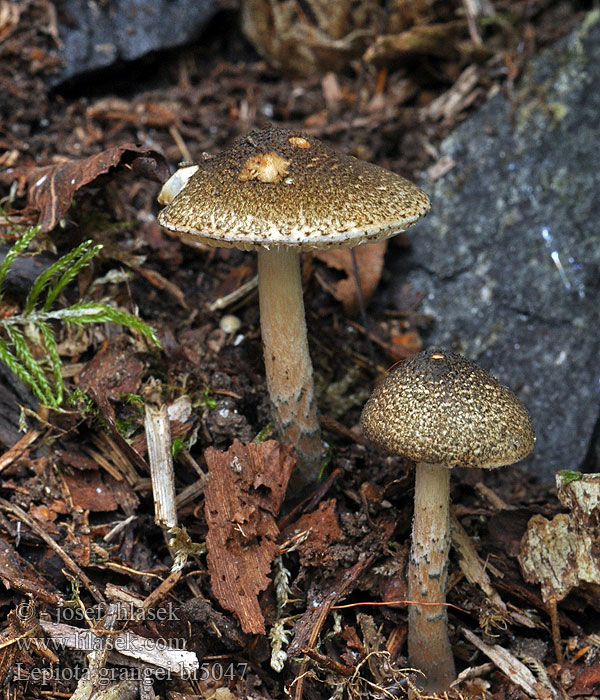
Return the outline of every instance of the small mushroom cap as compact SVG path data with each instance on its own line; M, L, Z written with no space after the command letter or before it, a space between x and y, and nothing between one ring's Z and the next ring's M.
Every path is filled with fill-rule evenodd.
M509 388L502 385L489 374L459 354L445 350L429 350L411 357L394 368L374 390L363 410L361 420L363 431L368 438L385 449L417 462L455 466L491 468L509 465L525 457L532 449L535 441L531 420L524 405Z
M173 199L159 214L159 224L185 238L220 246L232 246L246 249L286 244L301 249L353 246L368 241L380 240L404 231L429 210L429 198L416 185L392 172L372 164L339 154L311 136L285 129L269 127L251 132L214 157L202 162Z

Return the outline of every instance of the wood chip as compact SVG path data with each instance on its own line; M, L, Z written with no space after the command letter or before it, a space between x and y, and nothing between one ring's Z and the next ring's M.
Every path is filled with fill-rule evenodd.
M284 536L290 537L295 533L308 532L308 536L296 544L296 549L299 553L301 566L325 566L337 560L338 555L332 545L345 539L342 531L339 526L336 511L336 499L331 499L320 503L316 511L303 515L291 526L285 531Z
M173 462L171 451L171 442L170 425L166 405L156 406L148 402L145 407L145 429L151 474L155 513L155 523L163 528L168 529L177 525L177 514Z
M467 640L470 642L491 660L495 665L499 669L516 685L533 698L538 698L537 686L537 682L532 672L518 659L507 649L498 645L489 645L485 643L469 630L463 629L462 631Z
M452 543L459 556L459 564L462 571L469 582L478 585L493 605L498 609L502 611L506 611L506 605L492 585L484 565L479 557L469 536L453 513L450 518L450 523Z
M68 489L73 505L94 512L104 512L113 511L117 509L119 505L107 480L113 481L110 476L104 478L99 471L88 471L72 474L65 473L62 478Z
M110 649L118 650L120 655L147 663L178 675L187 677L199 668L198 658L194 652L168 648L162 641L140 636L128 631L110 636ZM92 629L83 629L61 623L57 623L41 620L40 625L46 634L52 638L60 641L61 646L87 652L97 650L102 639L102 634L96 634Z
M600 529L597 523L600 510L600 475L578 476L570 480L559 474L557 478L559 500L572 511L558 514L551 521L540 515L535 515L529 520L527 529L521 541L519 560L525 579L531 583L540 583L544 602L562 600L573 589L583 585L600 596L600 556L597 545Z
M39 436L41 432L31 429L24 435L8 450L4 454L0 456L0 472L5 469L27 450Z
M295 460L291 449L273 440L258 444L245 445L236 440L226 453L212 448L206 450L205 457L209 470L209 479L205 491L205 512L209 530L206 538L208 566L213 592L223 607L237 615L244 633L265 634L264 618L258 602L258 594L268 586L271 562L279 550L276 540L279 532L275 519L280 507Z

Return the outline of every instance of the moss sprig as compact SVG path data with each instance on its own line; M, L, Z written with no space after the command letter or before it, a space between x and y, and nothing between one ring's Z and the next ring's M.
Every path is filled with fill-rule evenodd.
M33 283L22 312L0 320L0 362L6 365L15 376L31 389L40 402L52 408L60 408L66 394L62 373L62 366L55 334L56 322L79 325L94 323L116 323L139 333L158 345L159 341L153 329L136 316L102 302L79 301L69 306L52 308L62 291L97 254L103 246L88 240L64 255L39 274ZM0 300L2 286L12 264L17 257L23 254L39 231L40 227L33 227L26 230L10 248L0 266ZM37 358L33 351L36 347L43 350L43 361Z

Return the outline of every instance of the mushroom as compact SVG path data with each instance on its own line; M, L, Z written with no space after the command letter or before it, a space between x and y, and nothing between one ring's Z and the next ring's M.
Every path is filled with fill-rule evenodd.
M281 128L268 127L250 132L217 155L199 164L194 172L187 171L178 192L159 214L159 223L185 240L213 245L258 250L258 278L261 327L267 383L279 437L295 446L300 469L297 481L307 484L317 479L323 450L314 395L312 368L308 348L299 260L300 251L338 246L352 246L389 237L405 230L429 210L429 199L417 186L388 170L335 152L311 136Z
M374 390L362 412L361 421L364 434L379 446L416 462L413 529L408 575L408 648L410 664L425 674L425 692L444 691L455 678L454 663L447 630L446 589L449 546L449 470L456 466L486 469L509 465L525 457L532 450L535 440L530 418L525 407L512 391L463 356L446 350L433 349L415 355L395 367Z

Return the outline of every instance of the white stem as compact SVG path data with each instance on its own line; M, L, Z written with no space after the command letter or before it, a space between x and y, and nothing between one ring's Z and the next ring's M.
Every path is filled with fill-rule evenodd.
M308 346L301 279L299 253L290 248L277 247L269 249L260 249L258 253L258 279L261 327L267 383L274 412L274 419L281 439L295 445L299 468L295 473L296 486L316 481L319 470L323 449L314 395L313 374Z
M425 673L424 690L428 693L436 693L447 689L456 676L453 657L447 629L446 589L450 543L449 526L449 484L450 470L442 465L417 463L415 478L415 499L412 540L408 578L409 611L408 616L408 648L410 665ZM425 606L417 605L413 601L429 603Z

